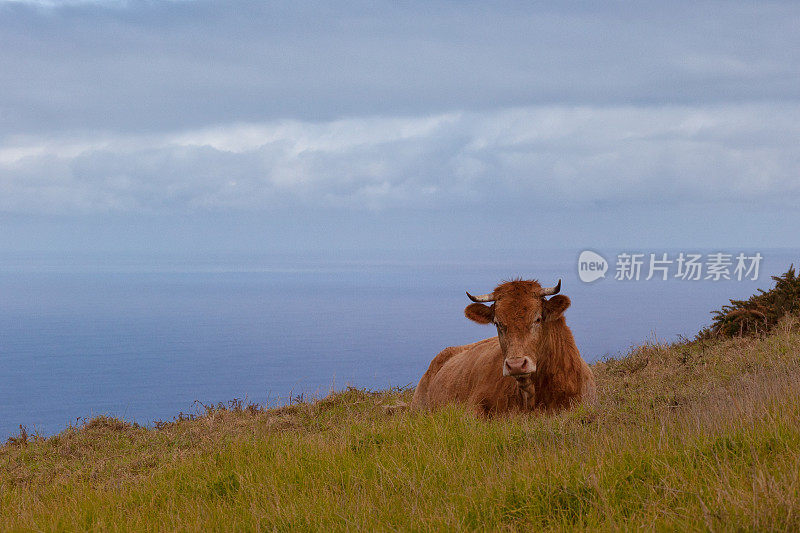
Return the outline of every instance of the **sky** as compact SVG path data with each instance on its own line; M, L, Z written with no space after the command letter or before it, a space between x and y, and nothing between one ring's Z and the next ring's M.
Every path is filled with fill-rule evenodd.
M246 1L16 1L0 0L0 253L193 253L435 253L442 250L470 250L487 254L508 249L634 247L709 248L798 247L800 191L800 2L576 2L366 1L362 2Z

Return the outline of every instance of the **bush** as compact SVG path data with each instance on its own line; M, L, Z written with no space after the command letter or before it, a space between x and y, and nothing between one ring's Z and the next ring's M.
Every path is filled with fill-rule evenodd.
M788 314L795 315L800 313L800 276L799 278L792 264L788 271L779 276L771 276L776 285L768 291L758 289L759 293L752 296L746 300L730 300L730 304L724 306L719 310L713 311L713 321L711 326L703 329L698 334L698 339L704 339L716 336L724 336L728 337L761 334L771 331L780 320Z

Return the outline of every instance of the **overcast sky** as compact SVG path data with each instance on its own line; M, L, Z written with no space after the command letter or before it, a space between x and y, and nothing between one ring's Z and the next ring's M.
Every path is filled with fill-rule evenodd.
M800 2L408 2L90 1L0 1L0 251L269 252L343 249L356 251L570 247L797 247L800 206Z

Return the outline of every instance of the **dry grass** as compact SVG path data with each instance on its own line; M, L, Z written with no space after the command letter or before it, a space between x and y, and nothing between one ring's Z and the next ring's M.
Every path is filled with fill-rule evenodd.
M637 347L626 356L594 365L601 400L596 409L581 408L554 416L478 420L456 407L429 414L388 411L384 408L410 399L411 390L373 392L351 389L318 401L271 409L236 402L207 408L205 414L143 428L110 418L96 418L45 440L21 434L0 449L0 530L250 530L254 531L520 529L663 530L799 530L800 526L800 330L797 319L784 319L769 336Z

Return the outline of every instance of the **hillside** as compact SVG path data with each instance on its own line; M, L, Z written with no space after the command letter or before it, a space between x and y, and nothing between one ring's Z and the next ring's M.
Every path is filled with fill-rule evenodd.
M644 344L625 356L595 364L600 405L555 415L479 420L454 407L432 414L387 411L384 407L410 398L411 390L374 392L351 389L314 402L270 410L237 402L207 409L206 414L142 428L103 416L44 440L22 433L0 448L0 530L241 530L268 531L502 529L516 530L627 529L800 530L800 320L784 318L767 336L708 339L669 345Z

